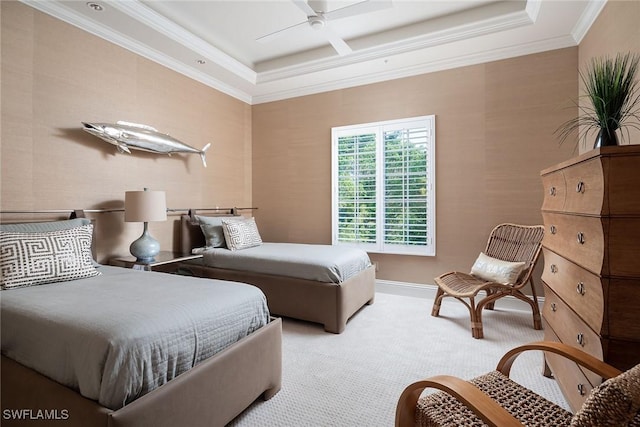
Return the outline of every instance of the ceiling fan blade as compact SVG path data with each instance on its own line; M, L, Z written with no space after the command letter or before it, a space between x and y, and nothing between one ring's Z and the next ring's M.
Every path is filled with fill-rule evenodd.
M286 34L290 30L295 28L304 26L308 26L308 20L303 22L299 23L274 32L260 37L256 39L257 42L262 43L268 43Z
M353 51L344 40L336 33L329 27L326 24L322 31L323 33L328 40L336 51L340 56L344 56L349 54Z
M380 10L392 7L392 0L365 0L357 3L325 13L324 16L329 20L339 19ZM297 2L298 0L293 0Z
M312 9L305 0L292 0L295 5L299 8L305 13L307 17L312 16L318 16L317 12Z

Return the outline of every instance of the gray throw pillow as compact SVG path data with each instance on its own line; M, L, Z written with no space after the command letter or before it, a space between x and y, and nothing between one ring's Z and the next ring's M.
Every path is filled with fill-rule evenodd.
M238 219L241 217L212 217L196 215L195 216L199 223L202 231L205 237L205 246L211 248L226 247L224 233L222 227L222 220L229 220Z

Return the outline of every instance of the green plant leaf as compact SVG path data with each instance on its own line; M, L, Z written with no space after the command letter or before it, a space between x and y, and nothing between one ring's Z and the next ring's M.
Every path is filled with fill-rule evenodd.
M640 59L640 55L629 53L617 54L615 58L605 57L597 57L592 59L588 67L579 73L585 92L582 98L587 98L590 105L580 105L579 101L574 101L574 106L578 106L579 115L563 123L555 132L559 137L561 144L578 132L578 139L586 140L587 135L594 131L603 130L610 135L620 129L623 140L625 135L622 131L625 127L640 128L640 93L637 75ZM630 132L626 128L626 135Z

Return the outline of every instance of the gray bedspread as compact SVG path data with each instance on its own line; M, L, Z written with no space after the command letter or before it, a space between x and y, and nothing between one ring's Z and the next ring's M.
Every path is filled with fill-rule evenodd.
M368 254L364 250L343 246L284 243L264 243L259 246L234 251L224 248L208 248L202 251L204 264L211 267L237 270L299 278L329 283L340 283L350 278L371 265Z
M82 395L115 410L163 384L266 324L270 320L265 297L258 288L244 284L103 266L100 270L104 275L79 280L1 291L1 341L3 354L77 391Z

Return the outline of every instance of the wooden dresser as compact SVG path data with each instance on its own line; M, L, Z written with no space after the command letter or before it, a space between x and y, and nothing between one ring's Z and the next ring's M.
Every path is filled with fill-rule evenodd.
M542 209L545 231L543 242L544 270L542 276L545 293L543 312L546 340L560 341L582 349L624 371L640 362L640 144L596 149L541 172L545 195ZM552 354L545 354L545 373L549 374L549 368L556 378L563 393L573 410L578 409L593 387L601 383L602 379L590 372Z

